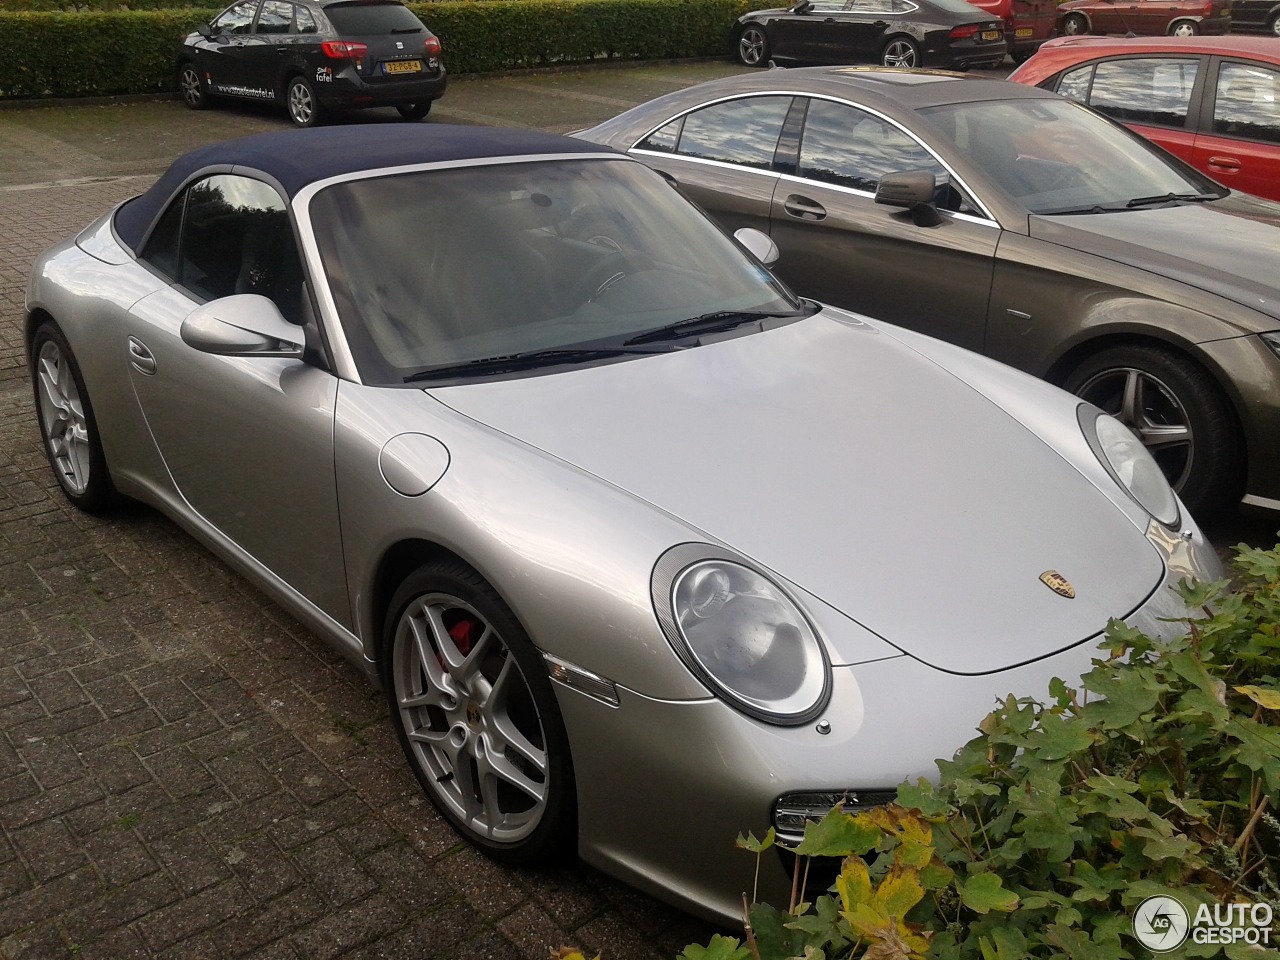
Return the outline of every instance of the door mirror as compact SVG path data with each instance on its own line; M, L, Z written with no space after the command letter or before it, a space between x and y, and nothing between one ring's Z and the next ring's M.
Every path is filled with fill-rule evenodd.
M239 294L212 301L196 309L182 323L180 333L182 340L191 347L205 353L226 356L302 357L305 339L304 328L285 320L273 300L257 294Z
M766 267L774 264L780 258L780 252L774 241L760 230L749 227L745 227L736 231L733 236L736 241Z
M888 174L881 178L876 188L875 203L907 208L917 226L935 226L943 221L934 204L936 184L935 174L925 171L913 171Z
M799 0L790 7L790 12L794 14L806 14L812 11L813 7L811 0Z
M215 31L211 23L202 23L196 27L197 33L203 38L207 40L213 38Z

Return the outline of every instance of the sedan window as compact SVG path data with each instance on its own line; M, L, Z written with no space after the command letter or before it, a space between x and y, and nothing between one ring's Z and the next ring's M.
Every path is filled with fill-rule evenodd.
M255 12L257 7L257 0L243 0L229 8L211 23L213 34L248 34L251 29Z
M1269 69L1237 63L1223 63L1220 69L1213 118L1213 133L1271 142L1280 142L1280 73Z
M309 10L304 7L296 7L296 31L300 34L313 34L317 32L317 25L315 19Z
M896 172L927 171L942 179L947 178L947 171L931 153L897 127L874 115L847 105L824 100L813 100L809 107L801 142L798 174L804 177L873 193L883 175Z
M1116 124L1069 100L1057 98L995 100L924 108L919 112L948 137L975 168L1033 214L1099 213L1141 208L1155 202L1199 201L1217 199L1222 191L1212 181L1182 167L1172 157Z
M1096 110L1123 122L1178 127L1185 126L1192 94L1201 61L1195 58L1136 58L1102 62L1097 65L1088 101Z
M792 102L790 96L765 96L738 99L715 104L686 115L673 151L682 155L765 169L771 168L783 125ZM663 149L661 144L674 133L673 124L669 124L639 145L645 149Z

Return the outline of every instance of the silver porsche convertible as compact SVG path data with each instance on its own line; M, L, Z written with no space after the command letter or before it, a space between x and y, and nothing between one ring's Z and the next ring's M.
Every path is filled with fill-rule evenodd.
M1217 559L1140 442L1113 418L1046 384L951 345L793 296L765 267L778 251L760 232L726 236L651 169L601 146L534 133L434 125L289 131L220 144L183 156L155 185L38 259L28 288L26 334L40 426L52 469L70 501L92 511L128 496L162 509L381 684L404 752L422 787L456 830L497 859L522 863L565 851L690 910L721 919L736 917L751 865L732 845L740 829L794 836L831 806L881 803L904 778L930 774L1004 693L1043 693L1050 677L1078 678L1111 617L1158 632L1182 610L1171 585L1184 577L1217 577ZM780 865L762 876L764 893L787 881Z

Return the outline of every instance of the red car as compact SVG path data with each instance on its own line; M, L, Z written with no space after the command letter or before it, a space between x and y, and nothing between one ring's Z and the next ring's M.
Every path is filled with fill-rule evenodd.
M1022 63L1031 57L1041 44L1054 35L1056 26L1056 5L1054 0L971 0L972 4L1000 18L1005 23L1005 37L1009 53L1016 63Z
M1089 34L1110 34L1153 36L1168 35L1185 37L1199 34L1222 35L1228 31L1230 24L1230 0L1067 0L1058 7L1059 32L1065 36Z
M1218 38L1059 38L1042 45L1036 55L1012 73L1010 80L1053 90L1118 120L1229 188L1280 201L1280 45L1275 38L1230 36Z

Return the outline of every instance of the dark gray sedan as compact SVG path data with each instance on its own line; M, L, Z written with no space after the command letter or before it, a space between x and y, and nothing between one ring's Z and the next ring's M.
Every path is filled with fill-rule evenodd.
M1117 415L1142 437L1188 505L1202 513L1240 503L1280 510L1280 205L1229 191L1110 121L1054 94L1010 83L941 73L838 67L770 71L714 81L665 96L578 134L626 151L661 171L731 230L750 225L769 232L782 252L774 270L801 294L885 318L982 352L1058 383Z

